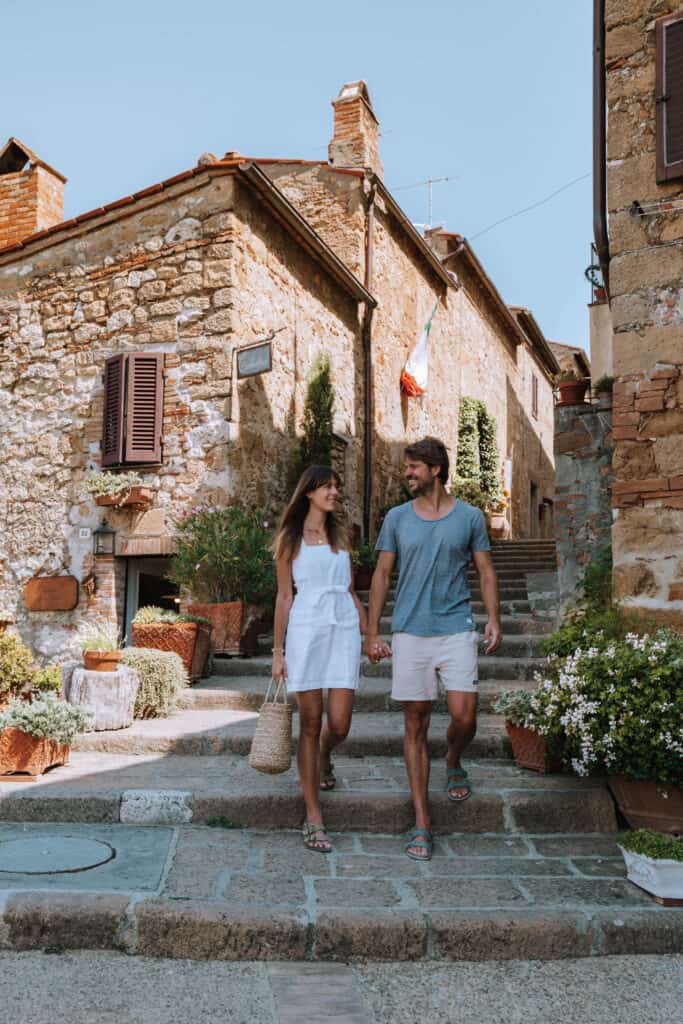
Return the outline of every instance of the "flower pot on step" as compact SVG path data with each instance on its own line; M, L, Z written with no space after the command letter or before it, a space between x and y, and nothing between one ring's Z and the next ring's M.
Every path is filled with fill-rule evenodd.
M581 404L584 402L586 392L588 384L587 381L573 381L565 381L558 384L559 396L560 396L557 404L561 406Z
M37 738L11 726L0 732L0 775L25 775L31 778L36 778L52 767L67 764L70 748L51 739Z
M683 788L671 784L629 779L624 776L609 776L608 781L609 787L621 813L632 829L648 828L658 832L679 834L683 832Z
M491 513L489 520L489 531L491 538L504 540L508 538L510 531L509 523L506 517L503 513Z
M369 567L361 567L354 570L354 589L357 591L362 591L369 590L372 581L373 569Z
M215 654L226 654L252 656L257 653L257 637L263 610L254 605L236 600L236 602L206 603L192 603L186 608L190 614L200 616L210 621L212 628L212 646Z
M84 667L89 671L112 672L117 670L122 650L108 651L87 650L83 652L83 659Z
M670 859L657 859L626 849L619 845L627 870L627 878L636 885L651 894L659 904L683 906L683 861Z
M513 725L506 721L505 727L511 742L515 765L542 773L551 773L561 771L561 760L548 752L545 741L538 733L523 726Z
M210 631L209 627L195 622L178 622L172 623L154 622L141 624L133 623L132 630L133 646L175 652L180 656L188 676L192 680L200 677L204 670L205 661L208 656ZM201 637L200 653L195 660L198 637ZM200 666L199 662L202 653L204 658Z

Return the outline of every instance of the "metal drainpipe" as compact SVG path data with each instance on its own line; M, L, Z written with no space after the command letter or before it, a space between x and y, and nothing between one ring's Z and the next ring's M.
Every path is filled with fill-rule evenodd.
M372 376L372 324L373 308L367 304L364 309L362 331L364 379L364 469L363 492L363 536L365 540L370 538L370 516L372 493L372 451L373 429ZM365 226L365 261L364 284L367 291L372 291L374 236L374 219L376 186L373 182L369 193Z
M594 0L593 73L593 224L595 244L603 276L604 285L609 299L609 245L606 208L607 198L606 141L606 80L605 57L605 0Z

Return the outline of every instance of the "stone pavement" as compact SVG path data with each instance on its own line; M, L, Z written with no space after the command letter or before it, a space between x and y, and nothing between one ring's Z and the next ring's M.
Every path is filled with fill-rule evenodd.
M515 961L468 964L370 964L360 965L245 962L232 964L132 957L112 952L79 952L48 956L36 952L0 953L0 1004L4 1020L32 1024L157 1024L300 1024L308 1020L341 1024L409 1024L429 1019L445 1024L481 1024L487 1020L517 1024L657 1024L678 1019L683 978L683 957L654 956L567 960L561 962Z

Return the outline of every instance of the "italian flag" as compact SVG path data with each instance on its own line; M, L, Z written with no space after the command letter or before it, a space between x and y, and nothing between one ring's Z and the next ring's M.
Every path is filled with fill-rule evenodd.
M421 397L426 393L428 378L428 342L432 321L438 306L437 300L415 347L411 353L401 374L400 385L402 392L409 397Z

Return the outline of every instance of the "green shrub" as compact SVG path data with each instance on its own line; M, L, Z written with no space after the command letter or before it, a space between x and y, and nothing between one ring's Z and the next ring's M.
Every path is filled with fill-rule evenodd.
M523 689L504 691L494 703L492 707L495 714L502 715L507 722L514 726L526 726L528 718L531 712L531 696L529 692Z
M76 735L89 727L93 717L90 712L57 699L54 694L47 694L29 703L23 700L15 700L6 712L0 713L0 731L7 728L15 728L36 738L50 739L62 744L70 745Z
M671 835L659 833L648 829L642 829L625 833L620 839L620 845L626 850L649 857L656 860L670 860L683 861L683 837L675 837Z
M601 611L612 606L612 573L613 565L611 544L594 554L583 572L581 585L583 592L583 599L589 609Z
M182 691L189 683L182 659L174 652L168 652L145 648L127 648L122 652L121 663L137 671L140 682L135 705L135 718L167 717L176 705Z
M361 542L351 553L352 564L356 568L374 569L377 558L377 554L375 550L374 545L368 542Z
M270 547L270 535L264 526L263 517L247 510L237 503L223 509L203 508L197 509L176 522L175 552L168 579L190 592L198 601L219 602L242 601L260 606L267 612L273 608L277 588L274 563Z
M486 517L489 511L489 500L478 481L473 479L466 479L457 475L453 479L449 488L449 493L454 497L481 510Z
M594 390L596 393L603 392L612 392L615 380L613 376L603 374L594 385Z
M501 497L500 474L501 459L497 441L496 419L492 417L483 401L469 397L463 397L461 401L458 428L458 441L456 463L456 479L472 485L478 484L486 499L486 509Z
M30 689L34 678L33 658L30 651L18 636L5 632L0 632L0 698Z
M318 356L309 375L303 413L303 432L293 472L294 481L298 480L302 472L310 465L330 466L332 459L334 388L333 389L329 356L325 353Z
M32 681L32 688L45 693L52 692L58 695L61 691L62 683L62 677L61 666L58 664L51 664L35 671Z
M163 609L157 606L144 606L139 608L134 617L132 623L138 625L156 623L174 623L178 621L179 617L178 613L169 609Z

